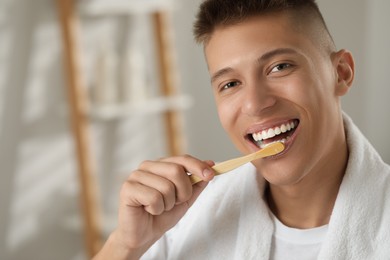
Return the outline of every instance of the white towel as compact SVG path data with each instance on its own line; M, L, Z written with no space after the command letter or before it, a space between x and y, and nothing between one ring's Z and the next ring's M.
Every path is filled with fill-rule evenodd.
M256 168L249 163L227 174L221 176L212 181L177 226L167 233L142 259L259 259L268 260L271 246L271 241L274 228L267 206L262 197L265 185L265 181L258 187ZM319 259L351 259L355 260L380 259L390 259L390 167L383 162L373 148L354 125L350 119L345 114L344 119L347 132L350 155L347 170L340 189L330 221L328 234L319 255Z
M346 173L339 191L329 225L328 236L320 253L319 259L390 259L390 167L384 163L378 154L356 127L349 118L345 114L344 121L347 131L347 140L350 152L349 156L349 160Z

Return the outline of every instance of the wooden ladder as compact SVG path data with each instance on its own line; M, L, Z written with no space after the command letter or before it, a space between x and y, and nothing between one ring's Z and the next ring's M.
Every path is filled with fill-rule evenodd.
M86 250L88 257L92 258L100 249L103 243L100 206L97 190L97 186L98 182L96 178L93 160L90 147L90 129L88 115L88 110L87 89L81 72L79 59L81 52L79 48L79 21L74 3L74 0L57 0L57 5L63 44L65 73L67 81L65 85L68 93L70 117L72 126L72 133L74 138L78 167L78 177L80 185L80 203L83 220ZM169 97L177 94L176 72L172 57L171 29L167 18L167 14L160 12L155 12L151 14L153 20L154 34L156 41L161 91L162 95ZM180 119L180 114L175 110L164 111L167 139L168 155L175 155L182 154L184 145L183 138L182 123Z

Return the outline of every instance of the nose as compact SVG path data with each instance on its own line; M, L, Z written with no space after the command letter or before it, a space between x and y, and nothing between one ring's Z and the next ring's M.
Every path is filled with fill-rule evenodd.
M244 96L242 108L242 113L246 114L250 116L256 116L262 113L267 110L271 109L276 103L276 97L272 93L270 87L265 84L255 83L253 84L247 85L244 91Z

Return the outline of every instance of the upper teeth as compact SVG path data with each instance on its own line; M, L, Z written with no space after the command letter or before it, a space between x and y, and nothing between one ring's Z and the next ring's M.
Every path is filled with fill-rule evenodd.
M268 139L276 136L291 130L295 128L297 124L293 122L289 122L291 123L286 123L276 127L263 130L262 131L257 133L253 133L252 136L255 141L259 141Z

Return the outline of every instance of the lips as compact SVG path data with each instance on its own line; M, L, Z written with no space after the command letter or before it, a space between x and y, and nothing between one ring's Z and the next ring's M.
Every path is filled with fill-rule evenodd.
M299 124L299 119L290 120L271 126L273 127L267 127L252 131L246 137L259 148L264 148L268 144L276 142L281 142L286 143L294 133L297 128Z

